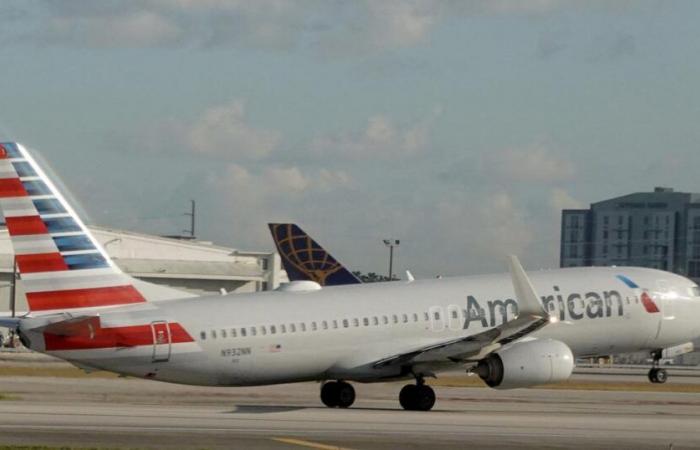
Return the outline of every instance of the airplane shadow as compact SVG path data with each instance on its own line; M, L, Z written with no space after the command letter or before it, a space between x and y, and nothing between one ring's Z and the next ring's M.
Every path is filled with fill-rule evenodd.
M321 406L291 406L269 405L256 405L248 404L246 405L238 405L232 410L224 412L227 414L258 414L277 413L306 410L318 410L329 411L336 410ZM355 407L348 408L343 411L404 411L400 408L376 407ZM344 409L339 409L337 410L341 411ZM441 411L445 413L449 411Z
M237 405L234 410L228 411L227 410L227 414L258 414L275 413L288 412L300 410L309 409L308 407L296 406L287 406L265 405Z

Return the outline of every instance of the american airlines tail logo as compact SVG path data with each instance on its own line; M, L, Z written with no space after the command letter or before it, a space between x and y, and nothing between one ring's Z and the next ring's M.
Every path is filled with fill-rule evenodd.
M643 290L637 284L627 277L623 275L619 275L616 277L623 282L629 287L633 289L637 289L642 290L640 298L643 306L648 313L659 313L660 311L658 307L654 301L648 293L647 290Z

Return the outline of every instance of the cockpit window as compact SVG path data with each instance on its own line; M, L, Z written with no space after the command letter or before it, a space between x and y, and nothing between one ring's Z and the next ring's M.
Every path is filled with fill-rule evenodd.
M694 286L690 288L691 296L694 297L700 297L700 287L696 286Z

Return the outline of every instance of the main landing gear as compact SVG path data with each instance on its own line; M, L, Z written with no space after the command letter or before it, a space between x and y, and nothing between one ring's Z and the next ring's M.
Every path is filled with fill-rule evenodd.
M346 382L338 380L340 381L332 381L324 383L321 389L321 400L327 407L334 408L348 408L355 402L355 391L352 385Z
M400 392L399 399L400 404L405 410L424 411L428 411L432 409L435 403L436 398L433 389L429 386L425 384L423 377L417 377L415 385L411 384L404 386Z
M653 358L653 366L648 373L648 377L651 383L657 383L659 384L667 382L668 376L667 371L664 369L659 367L659 362L662 355L662 351L657 351L652 354Z

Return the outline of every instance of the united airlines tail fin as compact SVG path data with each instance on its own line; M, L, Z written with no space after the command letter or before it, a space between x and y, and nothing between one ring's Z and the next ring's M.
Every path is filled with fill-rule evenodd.
M283 223L279 224L268 224L277 249L281 257L283 266L288 275L290 281L310 280L318 283L323 286L358 284L362 282L340 263L296 224Z
M23 146L15 143L1 143L0 148L0 209L4 217L15 253L22 286L25 292L29 309L32 313L43 313L141 303L151 299L161 299L165 296L174 296L176 291L136 280L123 273L114 263L45 173ZM164 294L164 288L170 292Z

